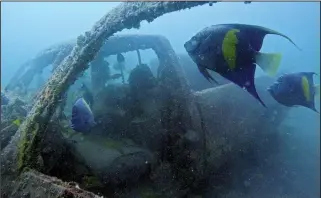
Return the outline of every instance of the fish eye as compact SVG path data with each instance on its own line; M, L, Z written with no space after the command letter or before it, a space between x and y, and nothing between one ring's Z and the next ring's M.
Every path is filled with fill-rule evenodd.
M199 45L199 43L197 37L193 36L195 37L192 37L190 41L185 43L184 47L185 47L188 52L192 52L192 51L196 50Z
M199 43L195 40L192 40L191 45L193 46L195 46Z
M198 37L197 36L193 36L191 40L193 45L197 45L198 43Z

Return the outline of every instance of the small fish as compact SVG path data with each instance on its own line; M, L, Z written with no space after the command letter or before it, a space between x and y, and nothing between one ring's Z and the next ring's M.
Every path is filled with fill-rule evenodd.
M276 75L281 59L281 54L273 53L264 53L260 52L263 42L264 37L268 34L275 34L284 37L296 46L296 45L290 38L283 34L267 28L259 26L242 24L222 24L210 26L204 29L198 33L185 43L184 46L189 55L197 65L199 70L207 80L217 82L206 69L211 70L217 73L241 87L244 88L264 106L265 105L258 95L254 83L254 77L256 65L260 66L264 71L272 76Z
M121 54L119 54L121 53L117 54L117 61L113 66L113 67L115 70L123 72L124 69L125 71L125 57Z
M12 123L16 125L18 127L20 127L21 123L20 119L17 119L12 122Z
M118 54L117 55L117 62L120 63L124 62L125 60L124 56L120 53Z
M111 77L112 80L115 80L122 77L122 74L120 74L116 73L118 74L113 74Z
M74 131L85 133L89 132L90 130L96 123L94 119L94 116L89 106L85 100L83 99L85 98L79 98L75 103L73 106L72 110L71 127Z
M118 54L117 55L117 62L118 63L114 64L113 68L116 70L119 70L121 73L122 81L123 85L125 83L124 72L125 68L126 70L125 65L125 57L120 53Z
M9 103L9 98L5 96L5 95L2 91L1 93L1 105L8 105Z
M83 83L82 84L81 89L83 92L83 97L87 103L88 103L91 108L94 102L94 98L91 92L87 86Z
M311 72L301 72L295 73L285 74L279 77L276 82L269 87L268 91L275 100L281 104L289 107L296 106L303 106L311 109L317 112L315 105L315 98L320 95L320 85L315 85L313 80L313 76L317 73Z

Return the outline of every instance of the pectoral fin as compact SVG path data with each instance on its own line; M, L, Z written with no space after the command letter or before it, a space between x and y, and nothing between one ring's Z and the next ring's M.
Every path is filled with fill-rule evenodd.
M206 68L202 66L198 65L198 68L200 72L209 82L213 81L217 84L219 84L210 74Z

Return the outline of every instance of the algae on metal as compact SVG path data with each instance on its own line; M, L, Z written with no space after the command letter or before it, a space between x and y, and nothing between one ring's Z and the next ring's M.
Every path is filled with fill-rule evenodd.
M35 125L30 126L35 128L30 129L32 135L31 136L27 136L26 131L23 131L21 141L19 142L18 149L19 149L18 156L18 169L23 172L24 168L29 168L36 169L37 164L36 164L38 156L39 156L39 149L41 149L37 147L39 142L37 142L42 140L37 136L37 131L41 130L39 129L39 123L35 123ZM27 155L23 154L25 153L29 154Z

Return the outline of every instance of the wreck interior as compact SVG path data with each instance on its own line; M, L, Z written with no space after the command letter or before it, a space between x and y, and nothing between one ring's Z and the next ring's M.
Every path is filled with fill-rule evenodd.
M232 174L248 166L260 166L260 158L268 158L277 152L277 147L273 152L270 145L278 139L277 128L288 113L288 109L277 104L265 91L266 87L272 80L267 77L260 77L256 81L258 91L269 107L265 109L241 89L221 78L221 85L203 83L191 88L190 84L195 70L188 70L191 63L182 61L173 49L168 39L160 35L112 35L125 28L137 27L142 20L151 21L165 13L205 4L206 2L136 2L122 4L107 14L86 34L78 37L76 41L62 43L44 50L33 59L22 65L6 88L7 93L16 98L16 102L3 111L7 114L17 112L5 123L3 128L9 135L1 140L1 161L5 163L1 168L3 197L20 197L26 194L30 197L118 197L177 197L215 195L229 193L228 184L245 179L242 174L232 178ZM92 108L97 124L90 135L81 136L70 129L69 124L73 102L81 96L80 88L83 84L87 85L95 96ZM52 74L49 78L31 89L29 86L36 77L49 68ZM105 70L112 67L118 53L125 56L126 71L119 69ZM142 50L151 50L147 53L154 53L157 59L155 68L151 67L151 63L144 61ZM24 121L19 127L10 123L18 117ZM31 97L21 99L20 95L29 92ZM127 62L127 56L130 52L134 58ZM111 79L112 74L122 74L116 79ZM33 191L36 186L42 186L37 192ZM154 13L152 18L148 17L151 9ZM22 105L28 110L20 113ZM253 177L251 182L255 183L259 178ZM235 93L232 97L229 92Z

